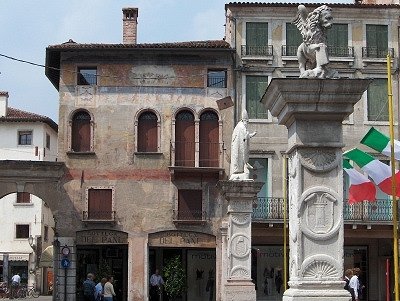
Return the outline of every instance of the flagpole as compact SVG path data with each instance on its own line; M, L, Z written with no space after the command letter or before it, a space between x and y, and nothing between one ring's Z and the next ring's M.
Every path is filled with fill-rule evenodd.
M397 227L398 214L398 207L396 193L395 163L394 154L394 133L393 110L393 99L392 90L391 67L391 59L389 53L387 55L387 67L388 89L389 117L390 141L391 156L392 186L392 198L393 232L393 245L394 267L394 284L395 300L399 300L399 290L398 267L398 231Z

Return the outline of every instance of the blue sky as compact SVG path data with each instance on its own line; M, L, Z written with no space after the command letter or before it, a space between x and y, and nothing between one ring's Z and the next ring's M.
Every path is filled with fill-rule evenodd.
M0 0L0 54L9 56L43 65L45 61L45 48L49 45L59 44L71 39L79 43L122 43L122 7L135 7L139 8L138 27L138 43L169 42L220 39L224 37L225 10L223 5L231 1L221 0L51 0ZM44 68L10 60L0 56L0 91L9 91L9 106L48 116L58 122L58 92L47 79L44 73Z

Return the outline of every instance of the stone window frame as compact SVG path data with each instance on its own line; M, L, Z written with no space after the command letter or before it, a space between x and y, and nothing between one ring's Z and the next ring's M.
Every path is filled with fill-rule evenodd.
M77 66L77 70L76 83L77 86L97 86L98 84L98 69L97 65L80 65L82 66ZM82 82L80 79L80 74L83 78L84 77L81 73L82 70L88 70L92 71L95 70L94 81L95 82L88 82L87 84L83 83ZM93 76L92 74L88 74L89 76ZM86 78L85 79L86 81Z
M368 88L363 94L361 98L363 105L363 110L364 124L367 125L389 125L389 121L379 121L369 120L368 117ZM382 79L384 80L388 78L384 77L375 77L375 79ZM393 97L395 98L397 93L394 89ZM397 122L393 123L396 125L399 123ZM393 78L392 80L392 87L393 85ZM396 112L393 113L396 114Z
M78 108L70 112L68 119L67 138L67 153L70 154L94 154L94 147L95 143L94 134L94 125L95 127L94 115L88 109L82 108ZM73 118L75 114L80 112L81 111L88 113L91 119L90 120L90 150L87 152L74 152L72 149L72 130Z
M110 190L112 191L111 196L111 211L114 212L115 212L115 187L114 185L98 186L95 185L85 186L85 209L84 209L87 213L89 210L89 190L91 189L102 190L100 189L106 190ZM113 218L114 221L115 217L115 215Z
M205 107L201 108L197 111L189 107L180 107L173 112L171 120L171 165L175 167L175 138L176 116L182 111L186 110L190 112L194 115L195 131L195 140L194 138L195 146L195 167L199 167L200 159L200 152L199 148L200 136L200 117L203 113L207 111L211 111L215 113L218 117L219 131L219 144L223 147L223 120L219 111L211 107ZM224 152L221 150L219 160L219 166L222 167L224 157L223 156Z
M148 107L149 108L143 108L136 112L136 114L134 118L134 135L135 139L134 146L134 150L135 154L161 154L162 152L161 139L161 115L156 109ZM139 133L138 128L139 122L139 118L142 114L147 112L150 112L155 114L157 118L157 151L155 152L139 152L138 149L138 137Z

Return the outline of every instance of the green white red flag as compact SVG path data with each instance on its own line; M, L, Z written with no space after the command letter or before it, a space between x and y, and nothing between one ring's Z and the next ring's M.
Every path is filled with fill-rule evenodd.
M385 193L389 195L392 195L391 167L380 161L376 159L370 155L356 148L348 151L343 154L344 157L351 160L357 164L364 172L366 172L376 185ZM396 196L400 196L400 173L396 170L395 174L396 190Z
M361 141L361 143L385 155L390 157L391 155L390 138L377 130L373 127L371 127L371 128L363 138ZM396 160L400 160L400 141L396 140L394 140L394 156Z
M349 161L344 159L343 162L343 167L344 171L348 174L350 182L348 201L350 205L351 203L361 202L365 200L370 201L376 201L376 188L374 183L369 180L366 176L359 172L350 165Z

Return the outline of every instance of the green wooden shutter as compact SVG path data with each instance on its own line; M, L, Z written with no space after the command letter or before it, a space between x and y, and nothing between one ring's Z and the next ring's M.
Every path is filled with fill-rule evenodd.
M388 27L385 25L366 25L366 35L367 57L379 57L383 58L386 57L388 49Z
M387 79L375 79L370 85L367 92L368 112L368 121L389 121L388 114L388 107L387 84Z
M329 50L329 52L331 56L342 57L348 56L348 25L346 24L333 24L332 28L327 31L327 39Z
M295 25L291 23L286 23L286 55L289 56L295 56L297 53L297 49L299 45L303 42L301 33Z
M246 25L246 42L247 54L251 54L255 55L260 54L264 54L266 47L268 44L268 23L262 22L247 22Z
M250 119L267 119L268 115L267 111L263 104L260 103L261 98L265 92L268 85L268 76L246 76L246 108Z

